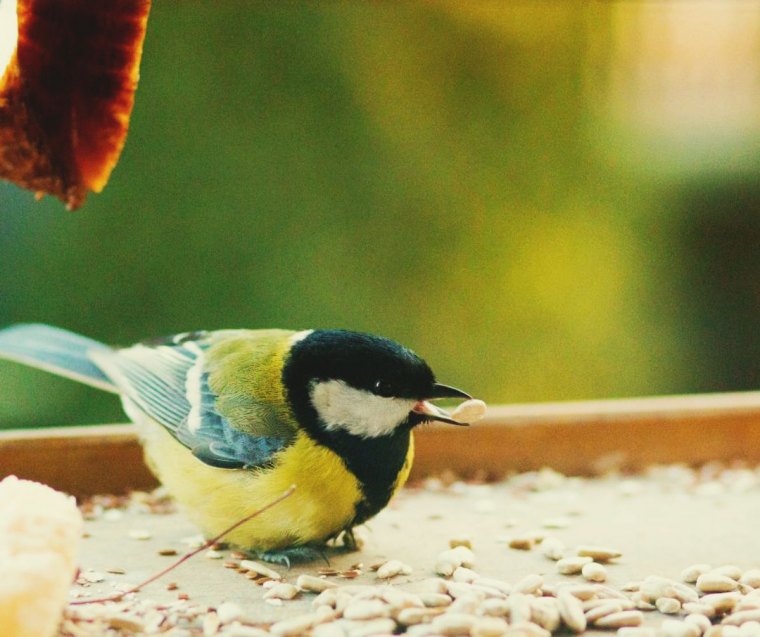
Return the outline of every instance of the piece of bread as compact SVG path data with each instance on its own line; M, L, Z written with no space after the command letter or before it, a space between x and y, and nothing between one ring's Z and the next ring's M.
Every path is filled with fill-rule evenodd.
M73 498L42 484L10 476L0 481L0 624L4 637L51 637L56 634L76 569L77 553L83 526L82 518Z

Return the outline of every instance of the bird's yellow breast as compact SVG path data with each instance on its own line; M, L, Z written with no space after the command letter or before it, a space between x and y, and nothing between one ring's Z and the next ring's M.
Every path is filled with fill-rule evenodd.
M140 424L147 462L170 493L185 507L187 514L210 538L248 515L270 503L294 484L296 491L284 501L225 536L225 540L239 546L261 550L273 550L301 544L321 542L347 527L354 517L356 505L362 497L360 484L336 453L315 443L302 432L298 433L294 443L282 451L271 469L218 469L202 463L186 448L154 421Z

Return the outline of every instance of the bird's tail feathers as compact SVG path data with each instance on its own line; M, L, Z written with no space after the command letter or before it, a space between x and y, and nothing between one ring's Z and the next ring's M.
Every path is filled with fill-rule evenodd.
M0 331L0 358L6 359L21 363L81 382L106 391L119 393L118 389L113 383L89 357L89 352L102 351L111 351L109 347L99 342L63 329L41 324L16 324Z

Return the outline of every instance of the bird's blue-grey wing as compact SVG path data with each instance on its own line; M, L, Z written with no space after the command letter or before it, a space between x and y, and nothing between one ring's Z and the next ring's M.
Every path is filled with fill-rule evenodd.
M190 338L177 337L165 344L153 345L140 344L123 350L111 350L92 354L93 360L123 393L124 397L138 409L162 425L200 460L209 465L224 468L241 468L263 466L269 463L275 453L288 445L290 439L284 436L256 435L237 429L218 409L219 398L209 386L204 354L207 345L201 333ZM247 413L263 419L277 417L266 405L256 404L252 397L225 397L228 402L238 400L247 404ZM267 431L273 428L250 426L249 431Z

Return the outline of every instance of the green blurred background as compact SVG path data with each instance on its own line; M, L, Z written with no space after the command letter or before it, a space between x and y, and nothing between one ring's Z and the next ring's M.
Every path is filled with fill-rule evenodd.
M75 213L7 184L0 185L0 324L41 320L117 344L199 327L343 327L380 333L400 340L427 358L442 381L466 388L491 402L539 401L758 388L760 293L760 8L759 2L415 2L156 2L149 22L139 87L127 145L106 189ZM0 428L124 420L114 397L10 363L0 363Z

